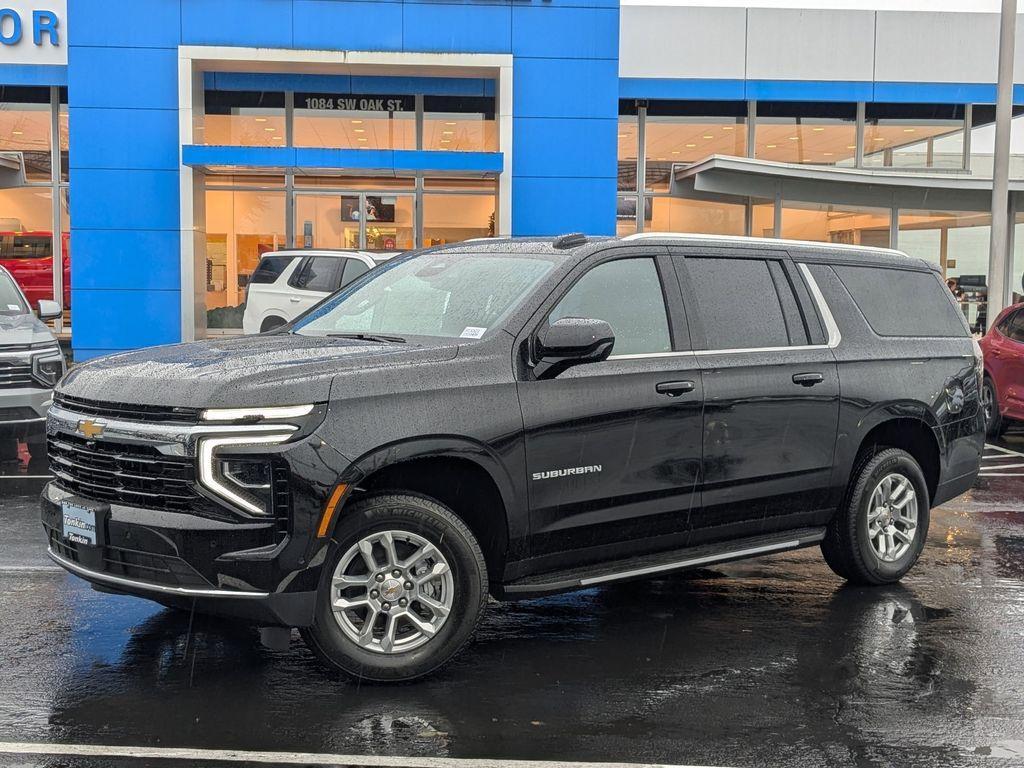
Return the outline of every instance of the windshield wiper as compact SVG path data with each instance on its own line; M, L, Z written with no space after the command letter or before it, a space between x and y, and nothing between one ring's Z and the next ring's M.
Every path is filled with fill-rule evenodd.
M349 338L367 341L401 343L406 343L406 339L400 336L379 334L353 333L330 333L325 335L329 338Z

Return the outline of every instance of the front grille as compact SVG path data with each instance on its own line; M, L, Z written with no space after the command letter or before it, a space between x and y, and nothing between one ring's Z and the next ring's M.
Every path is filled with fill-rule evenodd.
M58 485L65 490L89 499L159 510L189 512L217 511L216 506L195 490L195 468L191 458L164 455L151 446L143 446L105 441L91 441L65 434L49 437L48 444L51 470ZM219 516L226 516L226 511L220 510Z
M30 361L15 360L17 361L0 361L0 389L6 389L30 387L41 388L41 385L34 381L32 377L32 366Z
M56 406L85 415L128 421L149 422L199 423L201 408L130 404L89 400L56 393L53 401Z

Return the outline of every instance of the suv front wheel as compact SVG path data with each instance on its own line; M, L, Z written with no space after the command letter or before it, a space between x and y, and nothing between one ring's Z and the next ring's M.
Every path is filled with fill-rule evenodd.
M301 634L319 660L355 679L371 681L406 681L425 675L445 664L470 641L488 594L487 570L481 549L467 526L445 506L426 498L401 493L368 497L348 507L334 534L334 546L319 587L315 623Z
M846 499L828 527L821 549L827 563L836 574L854 583L865 584L885 584L899 581L916 562L924 546L928 530L930 505L928 490L921 468L912 455L900 449L884 448L862 458L855 469Z

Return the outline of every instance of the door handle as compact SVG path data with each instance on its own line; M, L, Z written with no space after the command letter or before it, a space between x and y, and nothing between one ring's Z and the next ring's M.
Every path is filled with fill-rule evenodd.
M295 303L297 303L301 301L301 297L293 297L295 296L289 298L290 302Z
M812 372L800 373L793 375L792 380L794 383L805 387L810 387L823 382L825 377L820 373Z
M690 380L685 380L681 381L674 381L658 383L656 386L656 392L671 397L677 397L683 394L691 392L695 389L695 383Z

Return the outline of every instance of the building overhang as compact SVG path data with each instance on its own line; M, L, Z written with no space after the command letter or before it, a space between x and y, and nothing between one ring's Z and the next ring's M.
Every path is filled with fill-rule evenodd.
M741 201L747 198L774 200L778 195L783 200L850 206L962 211L990 211L992 199L992 180L965 172L914 171L901 169L881 170L801 165L715 155L695 164L673 166L672 193L679 196ZM1024 192L1024 181L1012 181L1009 188L1015 197Z

